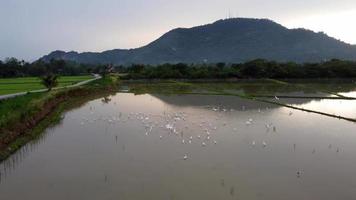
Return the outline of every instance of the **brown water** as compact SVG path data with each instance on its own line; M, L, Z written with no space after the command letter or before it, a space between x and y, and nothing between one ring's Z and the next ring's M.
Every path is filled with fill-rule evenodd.
M241 99L236 97L179 95L166 96L160 95L146 95L134 96L133 94L120 93L107 99L97 99L65 114L61 123L48 129L42 138L27 145L14 155L0 165L0 200L79 199L155 199L224 199L315 200L356 199L356 124L323 116ZM347 116L355 116L356 104L351 101L306 101L294 100L291 104L311 108L330 109L341 112Z

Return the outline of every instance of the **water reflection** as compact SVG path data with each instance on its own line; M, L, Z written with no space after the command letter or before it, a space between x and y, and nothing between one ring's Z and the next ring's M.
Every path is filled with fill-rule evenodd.
M46 133L39 136L34 140L30 142L21 148L19 150L6 160L1 163L0 164L0 185L2 181L5 181L6 177L12 173L14 171L16 171L16 167L22 163L31 153L35 152L37 147L42 144L45 143L47 138L52 136L53 132L51 131L53 127L49 127L47 132ZM60 123L59 121L57 125L61 125L61 121ZM61 118L64 118L64 114L63 117Z
M311 100L307 102L294 102L283 99L281 102L297 107L311 110L323 112L335 115L340 116L356 119L356 100L335 100L325 99Z
M152 96L157 98L163 102L167 104L176 106L181 107L199 107L208 109L213 107L221 109L221 111L228 110L232 110L230 109L243 111L254 110L271 108L275 108L280 106L270 104L262 103L257 103L253 101L234 97L235 96L218 96L210 95L209 97L205 97L200 95L185 95L178 99L176 95L166 96L168 95L158 95L154 94Z
M24 147L16 154L0 165L1 175L0 195L5 199L338 199L352 199L356 194L353 189L356 185L354 171L356 164L354 157L356 149L352 141L356 139L354 134L355 124L317 115L241 99L236 97L185 95L179 96L118 94L107 98L111 100L104 103L99 98L65 114L62 123L47 130L41 139ZM353 110L356 105L349 105Z

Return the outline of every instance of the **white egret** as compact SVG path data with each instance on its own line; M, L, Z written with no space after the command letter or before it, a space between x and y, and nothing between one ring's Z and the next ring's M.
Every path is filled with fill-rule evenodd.
M262 143L263 147L266 147L267 145L267 144L264 140Z

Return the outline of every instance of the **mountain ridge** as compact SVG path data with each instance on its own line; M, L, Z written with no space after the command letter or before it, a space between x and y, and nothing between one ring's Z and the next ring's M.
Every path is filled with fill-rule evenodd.
M141 64L151 64L174 63L182 62L187 63L204 63L225 62L234 63L243 62L259 58L284 62L290 61L299 62L317 62L335 58L351 60L356 60L356 45L351 45L331 37L324 33L320 32L317 33L303 28L289 29L269 19L239 18L231 18L217 21L209 24L188 28L177 28L167 32L157 39L146 45L138 48L130 49L116 49L99 52L87 52L79 53L74 51L66 52L57 50L41 58L42 60L47 61L54 59L61 59L90 64L130 64L134 63Z

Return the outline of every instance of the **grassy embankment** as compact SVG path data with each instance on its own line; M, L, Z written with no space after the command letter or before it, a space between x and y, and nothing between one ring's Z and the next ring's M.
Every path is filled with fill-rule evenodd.
M31 91L35 90L44 89L44 87L41 83L41 80L37 77L26 77L24 78L8 78L0 79L0 95L11 94L15 93ZM94 78L93 77L89 75L85 76L67 76L59 77L58 82L58 87L62 87L72 85L79 82L87 80Z
M49 92L39 93L35 93L6 100L0 101L0 161L5 159L14 152L29 141L39 137L45 128L61 119L61 113L75 104L86 101L89 97L108 94L111 92L116 90L118 79L116 76L108 76L108 77L95 81L83 86L67 89L56 90Z
M223 81L212 81L208 80L204 81L193 81L189 80L185 81L166 80L162 81L142 81L138 80L128 81L123 81L123 83L129 85L134 93L148 93L152 92L165 93L180 93L196 91L209 93L210 92L225 92L237 94L245 96L256 97L273 98L276 96L283 98L294 98L317 99L336 99L355 100L355 98L342 96L338 93L353 91L356 90L356 86L352 80L346 80L335 83L330 81L328 82L320 82L316 80L313 80L306 82L305 81L301 83L296 80L285 80L283 81L271 79L250 79L245 80L235 80L231 81L227 80Z

